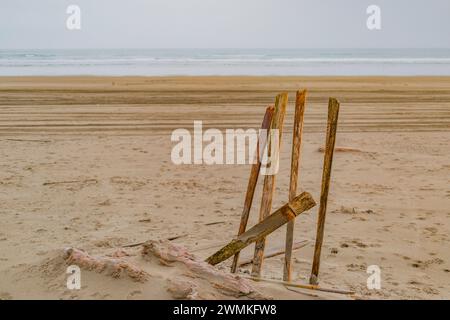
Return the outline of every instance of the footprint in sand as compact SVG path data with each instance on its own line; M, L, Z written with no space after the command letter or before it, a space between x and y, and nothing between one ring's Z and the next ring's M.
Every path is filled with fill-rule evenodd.
M5 177L0 179L0 186L4 186L11 187L11 186L20 187L22 186L21 182L23 177L21 176L8 176L10 177Z
M367 265L365 263L361 264L350 263L352 264L346 264L347 271L353 272L366 271L367 269Z
M426 261L417 260L413 263L410 265L414 268L418 268L424 270L433 265L440 265L444 263L444 260L443 260L439 258L433 258L435 259L425 260Z
M428 235L435 235L438 231L439 230L435 227L426 227L425 229L424 227L424 231L423 234Z
M110 199L106 199L106 200L99 203L97 204L100 206L110 206L111 204L111 203Z
M123 189L125 188L130 189L134 191L141 189L147 184L147 182L142 180L135 180L128 177L115 176L110 179L110 182L115 185L119 187L119 189Z
M358 247L361 248L367 248L367 245L361 241L357 239L350 241Z

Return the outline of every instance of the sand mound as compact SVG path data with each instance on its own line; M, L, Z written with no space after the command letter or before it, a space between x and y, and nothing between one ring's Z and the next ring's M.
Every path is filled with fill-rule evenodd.
M47 253L46 257L35 263L19 265L9 270L7 276L14 285L3 288L0 292L0 299L181 299L185 300L218 299L262 299L266 300L275 297L279 299L341 299L346 298L341 295L290 289L278 284L255 282L228 272L229 268L223 270L219 267L210 265L186 250L183 246L166 241L149 241L138 247L126 248L97 248L97 252L91 254L84 250L75 248L67 248L63 250L54 250ZM79 267L81 289L68 289L67 284L74 266Z
M149 241L137 248L99 248L100 252L92 254L78 248L69 248L49 252L46 258L35 264L24 264L12 270L9 276L13 278L15 283L21 285L8 289L8 295L3 294L2 299L12 298L69 299L185 299L189 300L206 299L271 299L270 295L261 292L252 281L228 273L210 265L188 252L184 247L173 244L168 241ZM69 270L75 266L79 268L81 289L69 290L66 285L70 275Z

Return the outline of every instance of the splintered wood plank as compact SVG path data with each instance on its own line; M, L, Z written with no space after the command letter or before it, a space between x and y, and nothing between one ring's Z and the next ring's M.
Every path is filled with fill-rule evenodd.
M215 265L229 258L249 245L254 242L259 241L291 220L303 212L310 209L316 205L315 201L309 193L305 192L295 197L293 201L286 204L253 227L239 236L221 249L205 260L210 264Z

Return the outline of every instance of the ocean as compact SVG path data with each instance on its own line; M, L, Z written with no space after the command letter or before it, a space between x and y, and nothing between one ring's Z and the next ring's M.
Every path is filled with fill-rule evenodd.
M73 50L0 50L0 76L40 75L44 76L61 75L119 75L156 76L181 75L281 75L311 76L328 75L353 75L357 76L372 75L443 75L450 76L450 49L100 49L75 49Z

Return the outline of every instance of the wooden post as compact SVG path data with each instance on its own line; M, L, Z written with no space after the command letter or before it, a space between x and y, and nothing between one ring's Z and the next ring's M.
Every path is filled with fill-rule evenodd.
M277 95L275 103L275 112L271 123L270 130L279 130L278 143L279 143L278 154L269 156L279 162L279 156L282 136L282 132L285 113L288 100L288 93L283 93L278 95ZM276 174L274 173L271 175L266 175L264 180L262 197L260 210L259 221L263 221L270 213L272 208L272 201L275 184L275 180ZM256 242L253 262L252 273L253 276L260 276L264 254L265 242L265 237ZM269 133L269 138L267 144L268 154L272 148L271 145L273 142L271 133ZM271 161L273 166L273 161Z
M299 168L299 164L301 148L303 127L305 106L306 90L301 91L297 91L295 109L293 129L293 138L292 147L291 166L289 195L289 202L296 196L297 188ZM286 238L285 259L283 275L283 281L291 281L291 259L293 246L295 221L293 220L287 223Z
M324 230L328 196L330 184L330 180L335 143L340 102L333 98L329 98L328 113L327 131L323 170L321 191L320 204L318 215L318 219L316 239L312 269L310 279L310 284L318 285L318 278L320 263L321 250L323 242Z
M316 205L315 201L309 193L305 192L295 197L293 201L286 204L280 208L250 229L242 234L211 256L205 261L212 265L215 265L227 259L254 242L259 241L277 229L303 212L310 209Z
M257 183L259 175L261 165L260 156L260 150L265 150L265 143L267 140L267 133L273 117L274 110L274 106L269 106L266 110L261 128L262 130L266 130L266 138L263 143L260 139L258 142L258 147L256 153L257 162L252 165L251 171L248 184L244 205L243 211L241 217L240 225L238 233L238 236L245 232L247 225L252 204ZM234 257L231 268L231 272L235 273L238 265L239 257L239 251Z

